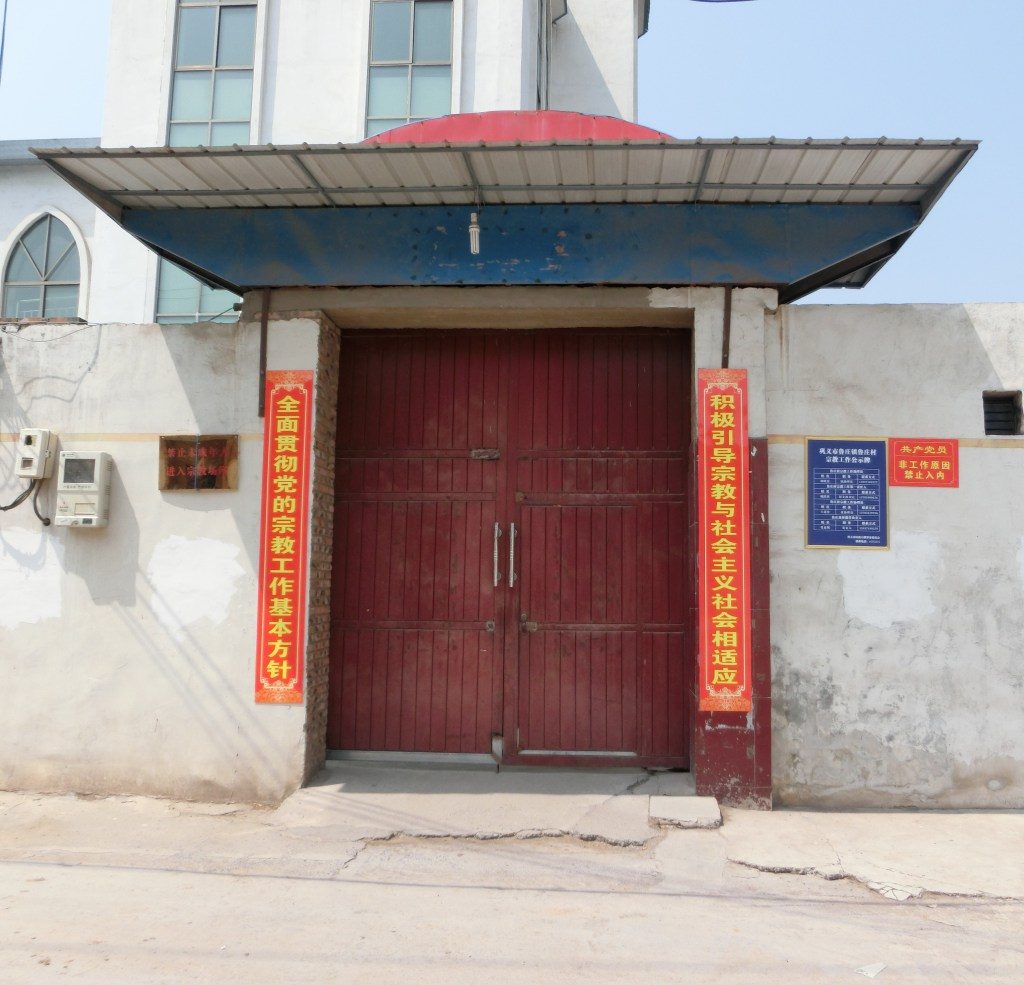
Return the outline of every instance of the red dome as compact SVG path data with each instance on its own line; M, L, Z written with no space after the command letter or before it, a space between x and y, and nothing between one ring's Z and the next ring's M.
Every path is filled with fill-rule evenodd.
M452 115L400 126L367 139L364 143L376 145L398 143L429 144L513 143L577 141L673 140L667 134L617 118L550 110L546 111L500 111Z

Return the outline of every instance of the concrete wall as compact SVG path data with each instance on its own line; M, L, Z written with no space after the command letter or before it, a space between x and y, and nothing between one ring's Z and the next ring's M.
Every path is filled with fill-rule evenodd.
M800 306L777 310L773 291L734 291L730 364L749 370L751 445L769 451L772 695L767 695L757 636L768 623L755 613L755 709L743 722L697 716L694 767L706 766L703 783L729 798L732 779L758 793L772 762L775 803L826 806L1024 807L1024 605L1024 438L985 438L981 392L1024 387L1024 305L849 307ZM0 341L0 502L8 502L23 484L13 478L13 438L23 425L55 428L65 449L107 449L116 460L110 527L97 531L41 529L28 504L0 517L0 788L145 793L201 798L276 801L315 767L322 752L329 599L330 455L336 331L291 307L291 320L271 322L270 367L318 369L309 689L307 707L257 706L252 701L261 423L256 414L257 336L256 326L88 326L65 339L67 326L34 325ZM808 435L956 437L961 440L961 484L958 490L890 490L891 551L805 550L803 439ZM721 289L585 290L319 292L339 325L373 324L371 306L390 324L432 323L428 303L451 324L453 305L485 306L487 324L503 324L500 317L581 323L694 325L695 368L721 365ZM157 435L201 432L240 433L240 487L237 492L161 493L157 490ZM316 292L275 292L274 310L311 303ZM763 745L768 710L772 711L771 755ZM755 499L755 542L765 524ZM41 498L44 511L52 507L52 487ZM459 308L458 324L477 324Z
M1024 387L1024 304L854 307L798 306L781 310L766 338L768 418L770 449L774 758L776 803L828 806L1023 807L1024 788L1024 438L985 439L981 392ZM960 489L890 489L890 551L804 550L804 435L960 438Z
M109 527L95 530L41 527L28 503L0 516L0 656L4 685L0 699L0 788L56 791L146 793L198 799L276 801L302 781L305 767L305 707L254 705L255 606L262 423L257 415L258 329L248 324L183 326L91 325L64 339L38 344L27 339L64 336L69 326L29 325L19 338L0 339L0 502L8 503L25 484L13 476L14 439L22 426L56 429L63 450L108 450L115 460ZM240 435L238 491L158 492L157 484L159 434L236 433ZM317 368L319 321L301 318L271 326L269 368ZM53 481L39 499L44 511L53 510Z

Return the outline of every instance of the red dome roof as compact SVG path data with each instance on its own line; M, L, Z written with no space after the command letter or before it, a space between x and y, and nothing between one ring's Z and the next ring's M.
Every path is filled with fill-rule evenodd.
M452 115L400 126L367 139L364 143L376 145L398 143L424 144L513 143L581 141L673 140L667 134L617 118L549 110L545 111L499 111Z

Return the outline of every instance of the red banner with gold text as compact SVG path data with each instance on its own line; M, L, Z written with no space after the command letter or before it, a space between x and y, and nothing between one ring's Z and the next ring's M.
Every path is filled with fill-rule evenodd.
M304 687L304 649L309 490L311 465L311 428L313 375L311 371L268 371L266 381L258 601L257 651L255 693L256 703L302 703Z
M746 371L733 369L702 369L698 371L699 626L700 711L745 712L751 709L750 491L749 487L748 392Z

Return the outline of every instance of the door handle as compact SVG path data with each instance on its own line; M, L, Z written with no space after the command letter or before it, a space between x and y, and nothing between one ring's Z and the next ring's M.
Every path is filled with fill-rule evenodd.
M497 521L494 525L493 538L493 585L496 589L499 585L501 577L499 555L499 540L501 536L501 526Z
M509 577L508 582L510 588L514 587L516 581L515 564L515 549L517 532L515 523L513 521L510 525L509 571Z

